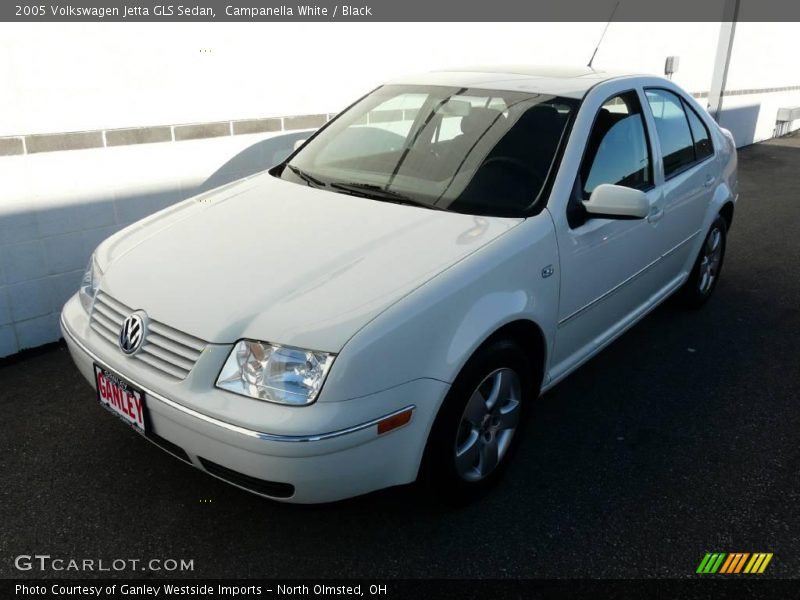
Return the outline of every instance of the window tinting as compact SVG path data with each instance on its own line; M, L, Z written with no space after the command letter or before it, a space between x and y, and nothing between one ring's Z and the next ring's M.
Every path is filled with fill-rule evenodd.
M663 157L665 178L693 163L695 159L693 141L686 115L680 100L675 94L665 90L647 90L646 94L655 122Z
M371 93L340 115L309 141L288 163L272 173L288 181L384 201L406 203L475 215L522 216L531 208L544 189L558 156L560 146L577 101L540 93L438 86L386 85Z
M710 134L705 124L694 111L691 107L686 106L686 112L691 129L691 132L693 137L696 160L701 160L713 154L713 147L710 138Z
M641 189L649 187L652 183L651 158L646 136L641 107L635 92L630 92L610 99L602 106L594 122L581 169L582 193L587 198L598 185L606 183Z

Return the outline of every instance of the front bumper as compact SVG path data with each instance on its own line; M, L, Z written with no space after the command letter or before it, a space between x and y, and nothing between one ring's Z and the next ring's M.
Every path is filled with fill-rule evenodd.
M297 503L328 502L415 480L429 431L448 386L436 380L420 379L365 397L339 402L318 402L306 407L281 406L243 398L212 387L222 357L231 346L210 345L208 355L199 360L185 381L172 381L129 359L90 327L88 316L76 296L67 302L62 312L61 329L74 361L86 379L95 386L93 362L116 372L145 393L152 442L206 472L249 491L278 500ZM377 434L377 421L413 406L413 417L407 425L382 435Z

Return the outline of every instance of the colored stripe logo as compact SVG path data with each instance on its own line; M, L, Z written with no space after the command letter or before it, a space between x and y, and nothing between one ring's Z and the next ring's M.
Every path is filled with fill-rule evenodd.
M701 574L738 574L742 573L749 574L762 574L773 557L773 553L706 553L703 559L697 568L696 573Z

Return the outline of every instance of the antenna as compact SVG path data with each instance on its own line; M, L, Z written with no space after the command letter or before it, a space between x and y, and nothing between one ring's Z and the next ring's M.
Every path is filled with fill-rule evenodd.
M615 5L612 11L608 21L595 48L589 61L587 67L591 68L593 61L600 46L618 8L621 0L618 0Z

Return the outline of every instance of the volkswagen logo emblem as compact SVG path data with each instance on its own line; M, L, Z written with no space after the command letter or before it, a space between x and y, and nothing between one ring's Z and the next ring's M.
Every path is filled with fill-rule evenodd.
M145 334L145 322L141 314L134 313L127 317L124 321L121 328L118 342L119 346L123 353L131 355L137 352L140 348L144 340Z

